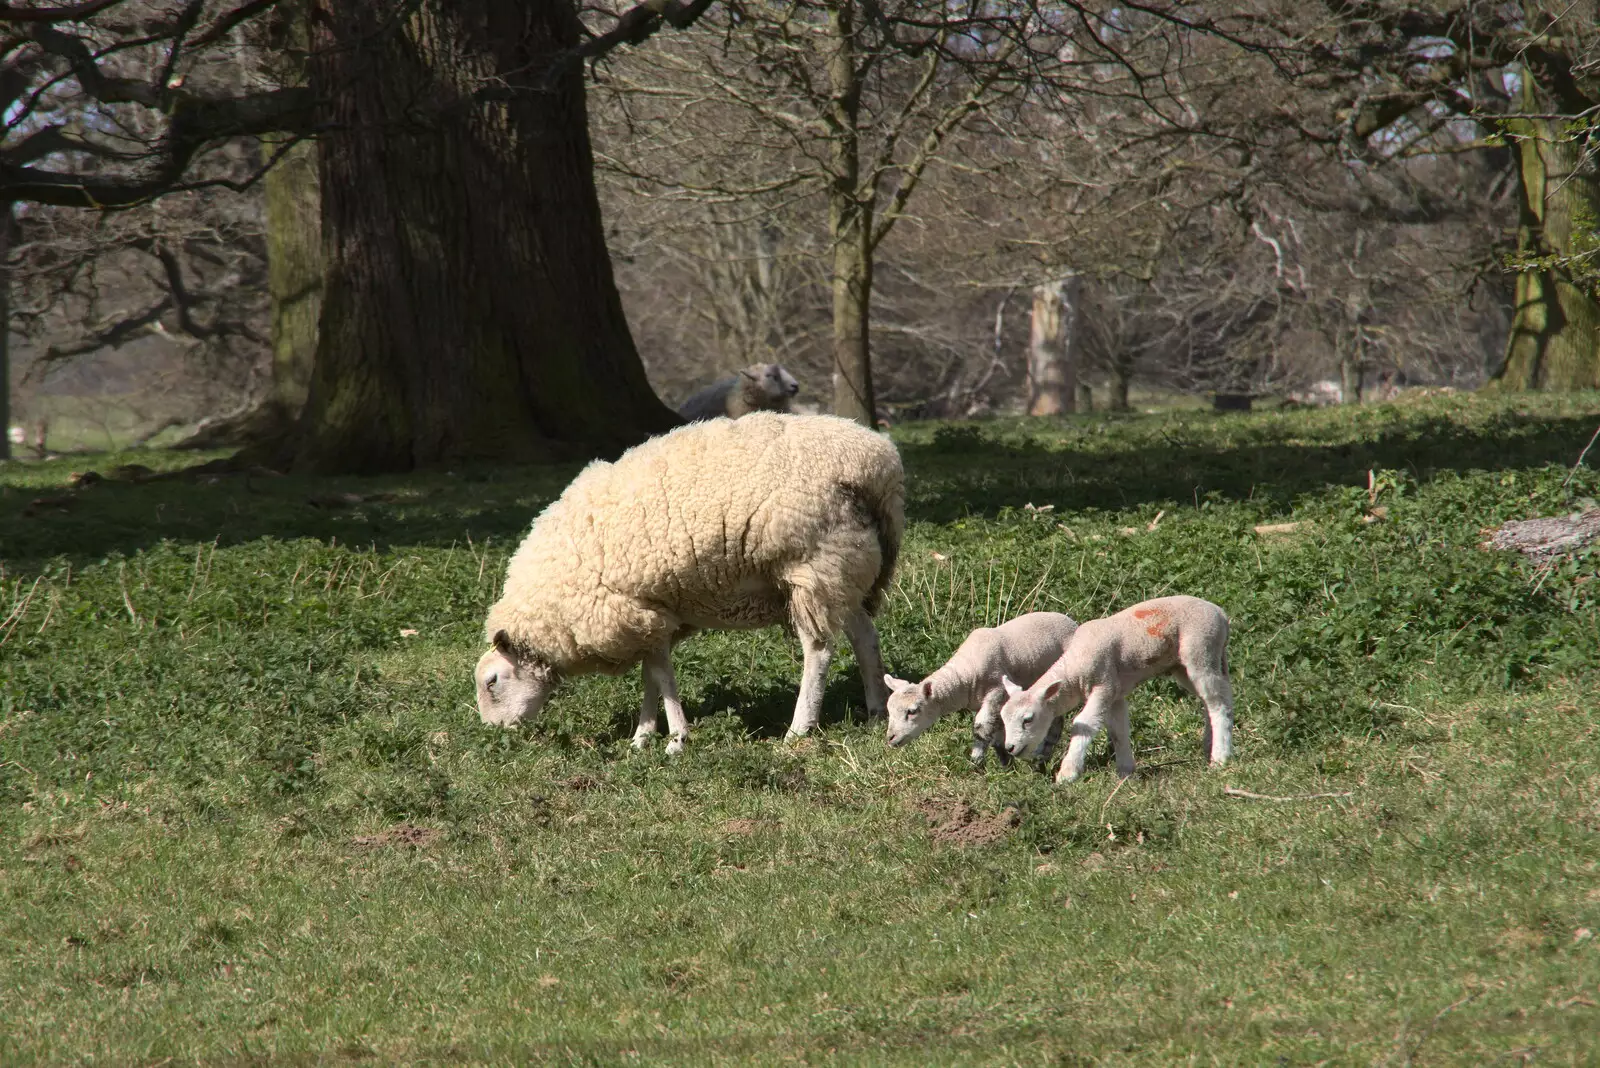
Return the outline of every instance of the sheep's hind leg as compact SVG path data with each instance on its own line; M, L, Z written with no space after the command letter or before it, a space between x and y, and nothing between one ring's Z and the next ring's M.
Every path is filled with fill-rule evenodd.
M798 737L806 734L819 723L826 678L832 655L831 644L825 639L801 636L804 659L803 673L794 714L788 733L788 737Z
M884 671L878 634L872 619L863 609L854 614L846 625L846 631L856 658L863 682L868 719L877 719L886 716L888 691L883 679Z
M671 662L670 648L653 650L644 660L643 669L647 678L646 690L647 696L652 685L658 691L665 711L670 738L665 751L670 755L682 752L689 731L687 718L680 701Z
M642 665L643 695L635 732L632 739L632 747L643 750L658 730L658 707L660 700L660 690L654 674L647 663Z
M1230 679L1225 671L1191 673L1195 688L1206 708L1207 724L1202 737L1211 765L1222 765L1232 757L1233 695Z

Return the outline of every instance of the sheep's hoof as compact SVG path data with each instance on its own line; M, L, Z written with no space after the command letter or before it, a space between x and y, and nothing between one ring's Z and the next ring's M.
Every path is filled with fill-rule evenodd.
M653 734L636 734L631 741L631 747L636 750L645 750L654 736Z

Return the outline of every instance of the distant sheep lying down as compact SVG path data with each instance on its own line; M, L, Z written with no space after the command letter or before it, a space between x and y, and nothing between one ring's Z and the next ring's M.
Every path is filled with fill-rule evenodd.
M1144 680L1165 673L1203 701L1208 715L1200 737L1212 765L1224 764L1232 754L1233 699L1227 654L1229 620L1221 608L1208 601L1185 595L1146 600L1114 615L1084 623L1077 630L1059 660L1026 689L1011 678L1002 680L1008 696L1001 710L1006 747L1014 755L1022 756L1039 749L1058 717L1083 702L1084 708L1071 723L1069 744L1055 781L1072 782L1082 775L1088 746L1103 724L1109 728L1119 777L1131 776L1135 765L1126 696Z
M632 448L614 463L591 463L540 516L509 563L503 595L488 612L484 633L492 645L475 668L478 708L483 721L511 727L538 711L562 677L592 673L619 674L643 662L644 696L633 744L641 747L657 730L656 703L664 704L671 736L668 752L681 751L689 728L677 691L670 656L673 645L699 629L752 629L789 622L802 642L805 663L790 735L804 734L817 724L833 642L841 631L849 635L862 674L869 714L882 715L887 697L873 616L892 575L904 529L904 478L899 454L887 438L843 418L759 413L746 418L692 424Z
M791 412L793 398L799 389L799 383L787 370L775 363L752 364L733 375L706 386L689 397L679 409L679 414L684 420L692 422L725 416L735 418L757 411Z
M1007 695L1001 679L1008 677L1028 686L1058 660L1078 626L1068 615L1048 612L1027 613L995 627L974 629L945 664L917 684L885 675L889 687L887 743L895 748L909 742L946 714L964 709L975 710L970 760L981 765L991 747L1001 747L998 754L1002 764L1010 760L1003 747L1003 729L999 713Z

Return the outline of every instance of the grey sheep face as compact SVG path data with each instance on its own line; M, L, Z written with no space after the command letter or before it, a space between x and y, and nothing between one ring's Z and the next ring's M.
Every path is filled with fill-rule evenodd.
M887 743L892 747L903 746L922 733L939 718L935 710L928 705L932 695L932 684L926 681L917 684L885 674L884 680L890 691L887 703Z
M495 635L494 646L481 657L475 669L477 704L482 722L510 728L534 716L546 702L559 680L557 673L546 664L513 648L502 630Z
M776 363L755 365L740 372L743 377L757 384L764 395L776 401L792 398L799 390L799 383L789 372Z

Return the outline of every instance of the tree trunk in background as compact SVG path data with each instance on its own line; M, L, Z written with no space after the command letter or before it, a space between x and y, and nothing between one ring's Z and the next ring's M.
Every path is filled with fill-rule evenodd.
M860 164L859 117L861 87L856 66L853 0L836 0L829 10L829 44L833 51L827 59L832 99L830 139L832 182L829 192L829 220L832 245L833 373L834 413L871 427L877 424L870 358L870 308L873 266L871 242L874 209L869 194L859 193Z
M320 195L314 143L302 142L289 148L265 178L267 225L268 278L272 320L272 404L286 424L293 424L303 409L309 389L317 343L323 284L320 223ZM263 151L270 154L279 149L272 142L263 142Z
M1362 396L1362 366L1359 353L1343 353L1339 362L1341 389L1340 400L1342 404L1360 403Z
M1108 407L1110 411L1125 412L1129 410L1129 392L1134 371L1133 359L1125 353L1119 353L1113 362L1112 377L1110 384Z
M0 203L0 267L0 460L8 460L11 456L10 428L11 424L10 385L10 279L8 265L14 219L12 202Z
M1075 336L1081 301L1082 282L1078 276L1070 276L1064 279L1034 287L1028 371L1029 395L1028 414L1038 416L1073 412L1075 404L1077 347Z
M1582 132L1567 132L1563 121L1540 118L1518 118L1505 123L1516 144L1519 198L1518 264L1513 315L1504 364L1496 376L1500 386L1513 389L1570 390L1600 387L1600 272L1591 261L1600 246L1600 179L1592 162L1586 162ZM1549 101L1537 75L1524 68L1517 110L1523 114L1547 113L1565 104Z
M474 457L518 462L612 454L678 422L652 391L627 328L603 237L586 118L581 63L547 79L553 60L579 43L579 26L571 5L554 0L525 4L512 0L420 0L399 22L386 0L315 0L311 82L326 103L319 152L324 290L315 363L297 436L295 468L322 472L377 472Z

